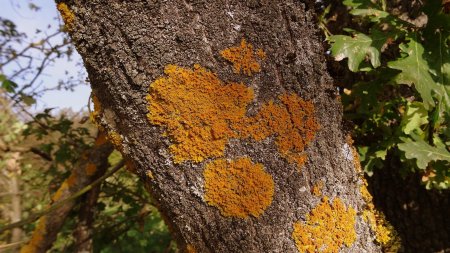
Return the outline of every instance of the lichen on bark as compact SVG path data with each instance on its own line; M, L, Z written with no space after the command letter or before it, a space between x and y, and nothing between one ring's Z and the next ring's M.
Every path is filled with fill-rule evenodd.
M210 205L217 207L224 216L229 216L242 218L246 218L250 216L259 217L268 207L271 204L274 192L274 182L271 175L264 171L263 165L259 163L255 164L248 158L243 157L235 160L228 161L224 159L219 159L207 164L203 173L205 180L205 201Z

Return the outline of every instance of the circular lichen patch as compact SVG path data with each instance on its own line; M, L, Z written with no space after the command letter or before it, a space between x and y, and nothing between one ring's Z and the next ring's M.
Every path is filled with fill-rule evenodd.
M204 171L205 185L205 199L208 204L216 207L221 211L222 215L242 218L246 218L250 215L257 217L261 215L266 209L271 204L274 192L274 182L270 174L264 171L263 165L258 163L254 164L249 158L239 158L239 159L228 161L224 159L219 159L207 164Z

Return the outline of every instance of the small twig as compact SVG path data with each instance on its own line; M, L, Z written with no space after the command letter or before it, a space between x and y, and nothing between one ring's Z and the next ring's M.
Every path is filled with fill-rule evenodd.
M17 246L26 242L27 242L27 240L23 240L23 241L16 242L3 245L0 245L0 250L4 250L10 248L17 247Z

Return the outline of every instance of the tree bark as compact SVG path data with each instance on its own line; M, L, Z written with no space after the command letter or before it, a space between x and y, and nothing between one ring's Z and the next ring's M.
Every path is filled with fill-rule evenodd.
M369 225L362 216L367 206L360 189L363 184L354 165L355 158L341 128L342 111L332 80L326 70L322 39L309 1L200 1L181 0L167 1L138 1L75 0L57 2L68 31L84 61L93 90L95 107L94 117L125 157L133 161L138 175L144 180L182 250L188 252L315 252L377 252L381 250Z

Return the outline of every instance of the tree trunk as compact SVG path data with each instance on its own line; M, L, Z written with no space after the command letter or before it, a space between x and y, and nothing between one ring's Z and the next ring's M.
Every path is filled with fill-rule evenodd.
M20 179L21 169L19 160L20 160L20 152L12 152L11 157L6 161L7 169L10 173L11 178L10 181L11 203L11 222L16 222L21 220L22 211L21 202L20 183ZM11 243L21 242L22 238L22 233L23 233L21 228L13 228L11 234Z
M101 189L101 185L97 185L83 196L82 195L81 202L83 203L80 207L78 218L78 222L73 234L75 240L74 244L74 248L73 252L80 253L88 253L93 252L93 227L95 219L96 211L96 207L99 196ZM107 166L102 166L97 169L95 176L92 181L94 181L103 176L106 172ZM107 165L106 159L104 164Z
M70 34L85 63L93 89L95 109L93 115L100 127L106 129L111 140L125 157L133 161L137 172L147 185L181 249L188 252L374 252L382 250L375 240L375 233L362 216L368 205L360 190L363 184L354 165L355 158L341 129L342 110L332 80L327 73L320 31L317 27L313 10L306 1L200 1L183 0L165 1L138 1L75 0L58 2L58 6Z

